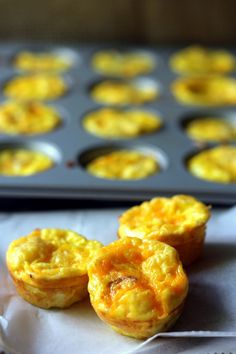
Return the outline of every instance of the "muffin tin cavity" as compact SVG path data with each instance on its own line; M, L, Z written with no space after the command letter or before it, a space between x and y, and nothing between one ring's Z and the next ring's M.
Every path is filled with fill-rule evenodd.
M11 65L16 69L23 72L52 72L56 73L65 72L71 70L73 67L78 65L80 61L80 58L77 52L71 49L64 47L58 47L54 48L44 49L28 48L17 51L10 60Z
M194 177L215 183L226 184L236 184L236 145L213 145L213 146L193 152L188 156L187 156L185 161L186 167L189 173L193 175Z
M182 77L175 80L172 84L172 92L178 102L187 105L217 106L227 106L236 105L236 79L220 75L212 75L198 76L194 76Z
M8 78L3 82L2 87L2 93L5 98L26 101L38 100L39 101L50 101L57 100L63 97L68 94L71 89L73 83L71 77L64 75L40 72L35 73L28 73L24 75L13 75Z
M91 173L97 177L102 177L107 174L111 176L103 178L120 179L136 179L145 178L157 173L167 168L168 162L166 155L161 149L142 145L119 144L115 145L111 145L96 147L82 153L78 158L79 164L89 173ZM147 169L147 171L136 170L136 155L134 158L134 171L131 168L133 161L132 153L137 154L143 158L150 158L150 161L137 161L137 165L142 169ZM97 161L102 161L103 158L107 159L106 161L99 163L91 168L92 164ZM126 169L131 169L123 174L122 172ZM112 172L119 177L112 177ZM130 160L130 166L126 162ZM101 170L105 169L105 172L100 170L101 167ZM116 156L120 154L118 158Z
M232 111L225 111L220 113L219 111L201 111L203 112L189 114L183 118L180 124L182 128L190 139L200 142L206 143L211 142L225 142L230 141L236 139L236 112Z
M0 143L0 151L7 150L5 149L13 150L20 149L24 149L32 151L40 152L48 156L53 160L55 164L57 164L61 163L62 157L61 153L58 147L57 147L53 144L47 142L39 141L27 141L29 142L23 141L25 142L19 141L13 141L15 142L9 141L5 141Z
M37 174L43 172L52 168L60 161L60 155L58 150L53 146L49 144L41 142L35 142L27 143L15 142L13 143L9 142L5 142L0 145L0 175L8 177L18 177L29 176Z
M83 116L81 123L83 128L89 133L98 137L108 139L130 139L149 134L153 134L160 130L163 125L163 120L159 114L153 110L142 109L136 108L122 109L111 107L101 107L101 108L88 112Z
M158 81L155 81L149 78L144 77L131 80L113 79L105 79L95 83L90 86L90 94L92 99L96 102L101 104L112 105L124 105L146 104L158 100L161 93L161 87Z
M176 52L172 55L170 59L170 67L175 71L180 74L190 75L209 74L226 74L230 72L235 71L235 57L230 51L224 50L210 49L195 45L193 45Z
M126 78L130 78L141 75L151 73L156 66L158 61L149 51L141 50L127 50L107 49L103 49L94 53L91 59L91 64L94 70L104 75L109 76L114 76Z
M17 135L30 136L46 134L51 133L64 126L64 123L66 118L66 113L63 108L58 107L51 105L46 105L40 102L35 101L29 102L17 102L13 100L8 100L0 104L0 134L3 134L12 136Z

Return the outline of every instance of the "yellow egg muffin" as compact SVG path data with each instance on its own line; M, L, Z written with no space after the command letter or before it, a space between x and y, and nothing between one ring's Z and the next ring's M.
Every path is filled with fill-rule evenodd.
M201 254L203 246L205 235L206 224L210 216L209 208L198 200L190 196L184 195L177 195L171 198L155 198L149 201L144 202L140 205L130 208L120 216L120 224L118 232L119 237L135 237L150 240L156 240L164 242L172 246L178 251L180 258L184 265L188 265L195 261Z
M146 74L153 70L155 66L155 62L152 56L146 53L142 52L125 52L123 53L116 50L103 50L105 51L100 51L93 56L92 61L92 65L95 70L103 74L107 75L123 77L132 77L143 74Z
M111 80L106 80L97 84L92 88L91 93L92 98L99 103L106 104L120 105L133 104L142 104L153 101L159 96L158 88L151 85L152 86L140 86L135 84L131 82Z
M236 103L236 80L231 78L220 76L196 76L192 77L188 77L177 79L172 85L172 91L176 99L181 103L185 104L208 105L231 105Z
M150 240L143 240L136 238L125 238L116 241L101 249L97 252L96 256L90 263L88 269L89 280L88 289L92 305L100 318L115 330L121 334L139 339L149 337L159 332L168 330L175 322L181 313L188 290L188 280L181 263L178 254L174 248L161 242Z
M161 118L156 114L152 112L147 111L135 110L124 110L113 108L101 108L101 109L91 112L86 115L83 120L83 127L89 132L93 134L101 137L110 138L131 138L156 131L161 127L162 123Z
M188 160L187 165L188 170L195 176L201 179L219 183L236 183L236 146L218 146L213 148L205 150L195 155Z
M14 59L13 65L18 69L26 71L64 71L69 69L72 65L71 60L62 56L62 55L51 53L43 53L45 52L40 53L27 51L21 51Z
M0 175L9 176L26 176L36 174L42 172L51 168L54 166L54 162L51 157L41 152L23 148L8 148L0 150Z
M87 171L93 175L100 178L113 179L125 179L123 180L132 179L140 179L145 178L155 173L159 172L160 168L156 160L153 156L144 154L138 151L132 150L120 150L111 152L98 157L92 160L86 167Z
M88 279L87 270L88 263L92 258L101 245L98 241L89 241L84 237L70 230L54 229L36 229L31 233L12 242L9 246L6 257L8 269L15 285L17 292L27 301L36 306L44 308L49 308L53 307L64 308L82 299L88 295L87 288Z
M223 118L205 117L197 118L187 124L186 129L187 135L191 138L200 141L215 141L220 142L235 139L236 137L236 129L234 125L227 120Z
M171 57L170 61L170 65L173 70L179 73L184 74L224 74L235 70L235 57L226 50L217 50L207 49L203 47L199 46L190 46L178 52Z
M13 135L18 134L30 135L37 134L41 134L49 132L58 127L61 123L61 119L59 115L56 110L51 107L43 105L39 102L23 102L9 101L0 105L0 132Z
M36 73L38 74L24 75L13 78L6 83L3 90L4 95L8 97L17 99L22 100L52 100L57 98L61 96L66 92L68 88L66 83L63 78L57 75L46 74L40 73Z

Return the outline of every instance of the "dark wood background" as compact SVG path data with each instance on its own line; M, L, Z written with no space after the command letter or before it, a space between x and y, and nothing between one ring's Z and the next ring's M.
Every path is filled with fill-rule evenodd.
M211 43L236 43L236 0L230 0L0 0L0 39L21 39L77 41L111 41L145 43L180 43L186 42Z

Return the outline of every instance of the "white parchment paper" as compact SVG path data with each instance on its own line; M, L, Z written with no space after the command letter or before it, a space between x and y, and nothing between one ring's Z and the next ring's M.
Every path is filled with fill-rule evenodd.
M174 338L160 338L150 341L143 342L119 335L112 330L97 317L88 300L76 304L65 310L43 310L30 305L17 295L7 272L5 264L5 254L8 246L11 241L30 232L36 227L43 228L50 227L69 228L91 239L96 239L106 244L116 239L116 234L118 226L118 217L122 211L118 209L107 210L30 213L0 213L0 347L9 353L30 354L121 354L137 352L144 353L198 353L210 351L215 352L221 347L222 351L236 353L236 207L228 210L213 210L213 215L209 223L205 248L202 259L188 270L190 281L190 289L183 313L172 331L162 336L170 336ZM205 341L204 337L214 337Z

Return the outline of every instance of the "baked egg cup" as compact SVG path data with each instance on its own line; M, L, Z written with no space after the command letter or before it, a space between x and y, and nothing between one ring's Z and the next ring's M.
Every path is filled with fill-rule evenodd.
M139 151L133 150L123 149L110 152L95 158L87 164L86 168L87 172L99 178L119 180L134 180L139 179L146 178L160 171L160 166L155 157L150 154L145 154Z
M95 53L92 59L92 67L98 72L102 74L107 75L121 77L126 77L130 78L139 75L147 74L153 70L155 66L155 62L153 58L149 55L141 52L122 52L112 49L114 50L103 50Z
M124 138L133 138L157 131L162 127L162 121L158 114L155 114L154 112L135 109L131 109L127 110L107 107L108 108L101 108L95 111L88 113L83 119L83 126L85 130L94 135L99 137L111 139Z
M173 70L181 74L225 74L235 70L235 57L229 52L225 50L217 50L205 48L201 46L194 45L183 49L179 51L172 56L170 60L170 65Z
M53 100L58 98L65 94L68 90L68 86L64 79L60 76L55 74L39 73L34 73L26 75L22 75L14 77L5 83L3 90L4 95L9 98L23 100L23 101L40 100Z
M185 195L177 195L171 198L155 198L149 201L143 202L141 205L132 207L123 213L120 218L120 225L118 231L119 238L128 237L136 237L142 239L155 240L164 242L175 248L178 252L181 260L184 265L189 265L199 258L201 254L205 237L206 224L210 216L209 207L192 197Z
M233 78L217 75L207 75L203 76L192 76L180 78L175 80L171 88L176 100L183 104L196 105L215 106L224 105L222 106L232 105L236 103L236 80Z
M16 176L21 177L30 176L35 174L44 172L54 167L55 163L52 158L48 155L40 151L32 150L25 148L7 148L0 150L0 175L10 177Z
M188 280L183 268L177 252L174 248L164 243L155 240L132 238L127 237L118 240L98 250L96 255L89 265L88 270L89 280L88 289L90 296L91 303L98 316L120 334L140 339L147 338L159 332L164 331L171 327L180 316L188 289Z
M52 307L65 308L84 298L88 295L87 286L88 282L87 265L98 249L102 246L100 242L87 240L86 238L70 230L54 229L35 229L33 232L12 242L7 250L6 259L8 269L14 284L19 295L27 301L35 306L47 309Z
M130 81L115 80L109 79L111 80L105 80L98 83L92 87L91 92L91 96L93 100L101 104L112 105L116 105L121 106L119 105L139 104L143 104L154 101L158 98L160 94L159 89L152 87L141 87Z
M71 68L72 64L69 60L60 55L48 52L42 52L40 53L27 51L23 51L18 53L14 59L14 64L15 68L25 71L44 72L58 72L65 71Z
M200 142L224 142L232 140L236 138L236 129L235 124L224 118L215 117L208 116L210 117L203 117L197 118L189 122L186 127L185 130L187 134L190 138Z
M0 132L11 135L31 135L42 134L50 132L54 130L61 125L62 121L57 111L52 107L47 106L39 102L35 101L28 102L14 101L8 101L0 105Z
M201 151L190 158L187 162L187 167L190 173L196 177L205 180L212 182L227 184L232 183L236 183L236 146L232 145L220 145Z

